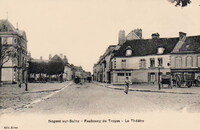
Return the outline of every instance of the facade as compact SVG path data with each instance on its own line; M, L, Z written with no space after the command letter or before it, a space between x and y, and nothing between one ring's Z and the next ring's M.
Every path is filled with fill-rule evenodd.
M112 84L124 84L125 78L128 77L131 83L143 83L147 82L152 83L156 83L158 80L158 73L160 70L161 74L168 74L170 73L170 69L169 64L168 66L170 59L170 55L168 54L162 55L158 55L154 54L156 55L139 56L133 57L120 57L118 58L116 57L112 59L112 62L116 64L117 65L113 66L111 75L112 79L112 81L111 79Z
M22 83L26 81L26 77L27 71L26 67L27 63L27 40L25 31L22 31L17 28L16 28L7 20L0 20L0 30L1 48L1 53L2 57L1 61L2 65L2 71L1 73L2 77L1 77L3 82L15 83L20 82Z
M125 32L124 30L120 30L119 32L118 41L118 45L111 45L106 49L105 53L101 56L100 57L98 63L94 65L93 70L93 79L96 81L108 83L111 83L111 75L112 65L111 60L113 57L115 52L117 52L120 48L126 41L126 40L131 39L141 39L142 37L142 30L140 29L136 29L132 31L126 36L125 37Z
M94 76L94 80L101 82L105 82L108 81L113 84L124 84L125 78L128 77L131 83L158 83L159 79L163 75L170 75L177 72L188 72L193 73L194 77L200 77L200 67L199 69L200 61L200 36L194 36L186 37L186 34L182 32L179 33L179 37L171 38L160 38L160 35L157 33L152 34L152 39L142 39L142 34L140 38L131 39L136 36L136 35L131 33L136 33L138 31L137 35L142 32L140 29L131 32L127 35L126 40L123 44L121 43L113 48L118 48L106 57L105 55L101 56L97 64L95 64L93 70ZM106 73L109 72L109 80L106 80ZM109 63L109 67L107 68L107 64L104 63Z
M72 68L70 64L66 64L65 67L63 77L64 80L68 81L72 80L73 76L73 73Z
M114 84L124 84L125 78L129 77L130 82L135 83L157 83L158 81L159 75L165 75L170 74L170 60L171 56L170 53L174 48L179 39L177 38L162 38L156 37L158 38L146 39L140 39L136 40L126 41L114 55L114 56L111 61L112 63L111 78L112 76L111 83Z
M188 73L192 74L195 79L199 78L200 80L200 36L198 36L186 37L186 34L182 33L179 35L182 35L182 40L179 41L182 41L178 43L174 49L171 54L171 70L172 74L181 73Z

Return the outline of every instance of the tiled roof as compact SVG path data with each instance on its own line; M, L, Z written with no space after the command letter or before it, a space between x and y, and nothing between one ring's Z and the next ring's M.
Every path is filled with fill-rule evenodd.
M181 45L179 49L178 47L178 51L174 51L171 53L200 53L200 35L196 36L194 36L186 37L186 39L184 43L183 42L182 47Z
M131 57L132 56L139 56L152 55L157 54L157 51L159 47L164 48L164 53L162 54L168 54L172 51L176 44L179 40L179 38L155 38L153 39L139 39L135 40L127 41L120 47L118 51L116 51L115 56L118 57L124 57L126 52L126 48L129 46L133 49Z

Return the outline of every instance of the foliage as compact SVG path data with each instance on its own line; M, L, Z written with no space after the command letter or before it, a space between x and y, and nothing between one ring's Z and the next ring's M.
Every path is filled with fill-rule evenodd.
M30 61L29 63L29 67L28 71L29 73L38 74L42 74L40 73L46 74L47 73L48 63L44 62L38 62Z
M48 62L40 61L42 62L34 61L34 60L29 62L29 73L36 74L42 74L55 75L60 74L64 72L64 64L61 58L59 57L55 57L53 58Z
M185 7L192 2L190 1L192 0L167 0L173 3L176 3L175 6L180 6Z
M60 74L64 72L64 64L62 60L59 56L56 55L49 61L48 66L48 72L47 70L48 74L52 75L59 74Z

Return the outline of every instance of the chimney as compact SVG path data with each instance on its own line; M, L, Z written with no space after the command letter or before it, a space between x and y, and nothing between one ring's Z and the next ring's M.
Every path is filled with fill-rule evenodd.
M43 60L43 58L44 57L40 56L40 60Z
M123 45L121 44L125 43L126 39L125 35L125 31L124 30L120 30L119 33L118 39L119 45Z
M60 53L60 58L63 59L63 55L64 54Z
M160 37L159 33L154 33L150 36L152 36L152 39L158 39Z
M49 54L49 61L52 57L52 54Z
M183 40L184 41L186 37L186 33L182 32L179 32L179 40L182 41Z

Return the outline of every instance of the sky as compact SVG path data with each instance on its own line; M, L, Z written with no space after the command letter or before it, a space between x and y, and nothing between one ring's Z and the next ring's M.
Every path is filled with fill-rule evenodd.
M200 35L200 0L192 0L192 3L187 7L176 7L171 3L166 0L0 0L0 19L6 19L8 16L8 20L16 27L18 22L18 28L21 30L25 30L28 41L28 50L30 51L33 58L39 58L43 55L43 59L48 59L50 53L53 55L62 53L62 54L67 56L69 63L79 66L81 66L87 71L92 71L93 65L97 62L99 58L105 51L109 45L118 45L118 36L119 30L125 30L126 36L132 29L141 28L143 33L143 38L150 38L152 33L159 33L161 37L178 37L178 33L181 31L187 33L188 36L196 35Z

